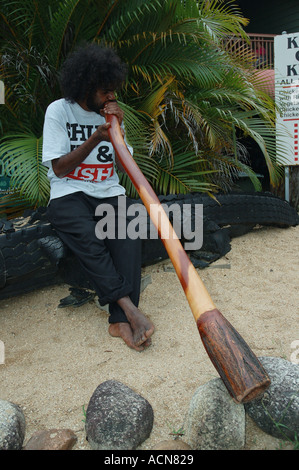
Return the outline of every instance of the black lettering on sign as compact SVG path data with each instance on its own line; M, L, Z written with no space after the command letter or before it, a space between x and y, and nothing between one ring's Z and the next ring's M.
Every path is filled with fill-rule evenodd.
M299 46L297 42L297 36L290 38L288 38L288 49L293 48L299 48Z
M298 64L293 64L295 65L288 65L287 68L287 76L292 76L292 75L294 76L299 74L299 67L297 70Z

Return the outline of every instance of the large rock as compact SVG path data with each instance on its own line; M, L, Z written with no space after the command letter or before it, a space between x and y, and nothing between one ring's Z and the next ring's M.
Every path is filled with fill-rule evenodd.
M184 440L193 450L239 450L243 448L245 444L245 411L244 406L234 402L229 394L220 378L216 378L199 387L194 394L191 400L184 427L185 431Z
M4 400L0 400L0 450L21 450L23 443L25 435L25 428L26 426L24 414L19 406L13 403Z
M152 429L154 416L152 408L148 401L128 387L121 383L113 380L109 380L99 385L94 392L89 402L86 413L86 433L89 444L95 450L131 450L135 449L145 440L149 437Z
M299 435L299 366L281 358L275 357L261 357L260 360L267 372L271 380L271 384L262 397L251 402L245 403L245 409L248 414L263 431L271 435L280 439L286 437L292 440L295 440L295 435Z

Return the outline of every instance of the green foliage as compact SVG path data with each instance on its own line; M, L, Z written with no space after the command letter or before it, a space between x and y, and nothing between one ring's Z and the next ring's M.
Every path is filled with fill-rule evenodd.
M232 1L212 0L130 0L50 0L43 2L36 0L11 0L0 8L0 78L6 84L6 102L1 106L0 127L3 138L0 145L0 154L15 171L12 180L12 187L33 205L46 204L49 191L45 169L40 164L44 113L50 102L61 97L57 77L61 65L68 53L84 40L113 46L128 65L129 71L128 81L117 97L126 112L125 123L129 140L134 148L134 157L156 191L163 193L198 191L213 191L229 187L238 171L247 171L259 190L257 180L247 164L244 149L239 143L239 137L248 136L256 141L264 154L272 183L276 182L279 175L276 159L274 126L275 108L273 101L254 87L254 75L250 61L250 55L245 49L236 54L225 51L225 38L231 34L247 38L243 28L247 22ZM135 191L127 177L120 176L129 193L134 196Z
M29 134L18 134L14 135L9 135L2 140L1 148L3 152L2 160L5 166L7 173L11 175L10 181L12 189L19 191L20 196L34 205L42 205L47 201L49 193L49 184L47 178L47 168L41 164L42 156L42 139ZM25 173L26 178L23 177Z

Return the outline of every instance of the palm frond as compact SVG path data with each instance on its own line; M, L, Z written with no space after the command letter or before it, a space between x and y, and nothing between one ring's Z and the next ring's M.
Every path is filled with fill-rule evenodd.
M33 135L23 134L15 134L1 140L0 147L0 154L2 154L2 160L4 164L5 170L10 176L10 183L11 187L14 191L18 191L23 198L31 203L36 203L40 205L47 204L49 193L49 183L47 177L47 169L43 166L41 161L42 155L42 138L38 138Z
M216 172L212 169L199 170L199 165L206 159L201 158L192 151L189 151L180 145L176 145L174 149L174 156L173 165L170 166L168 158L156 159L156 164L159 172L159 176L158 180L154 182L154 189L160 194L174 194L178 193L185 194L192 191L207 192L216 190L216 186L206 180L206 176Z
M27 201L26 201L22 195L16 191L11 191L4 194L2 194L0 198L0 219L10 219L22 216L25 210L32 209L35 205Z

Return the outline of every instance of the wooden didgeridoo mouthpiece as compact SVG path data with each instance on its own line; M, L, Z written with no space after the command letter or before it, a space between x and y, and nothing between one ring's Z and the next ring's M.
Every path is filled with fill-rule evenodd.
M243 403L258 397L270 386L270 380L266 372L257 358L243 339L216 307L199 276L195 268L188 257L169 220L156 194L146 179L128 150L121 133L118 119L113 115L106 115L106 119L111 125L108 131L110 139L118 158L136 189L168 253L182 286L197 325L203 343L208 355L223 381L228 391L236 402Z

